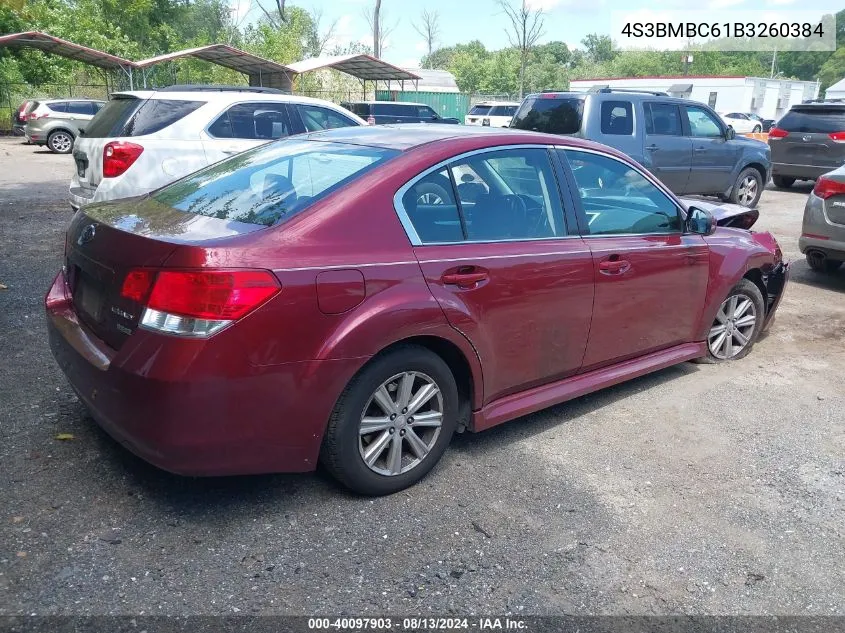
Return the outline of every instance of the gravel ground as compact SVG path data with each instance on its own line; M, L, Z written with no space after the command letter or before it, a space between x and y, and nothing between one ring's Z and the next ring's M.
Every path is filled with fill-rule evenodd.
M825 277L809 272L796 247L807 186L787 192L765 191L759 227L774 231L794 265L793 278L773 328L747 359L722 366L680 365L479 434L458 436L439 467L420 485L389 498L363 499L342 491L324 473L214 479L187 479L161 472L130 455L95 426L73 395L47 348L41 299L60 264L64 228L71 215L64 197L73 162L9 139L0 139L0 284L0 386L0 614L496 614L845 614L845 377L845 272ZM73 434L73 441L56 441L59 433Z

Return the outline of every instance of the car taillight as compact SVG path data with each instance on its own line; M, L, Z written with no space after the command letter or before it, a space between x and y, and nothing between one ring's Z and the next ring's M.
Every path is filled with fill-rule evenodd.
M138 158L144 150L143 146L128 142L114 141L106 144L103 151L103 177L108 178L117 177L125 173Z
M780 128L773 127L769 130L768 134L769 138L783 138L788 136L789 132Z
M822 176L817 180L813 190L814 194L822 199L826 199L832 196L837 195L845 194L845 183L841 182Z
M49 113L45 113L39 114L35 112L33 112L28 115L27 120L36 120L42 118L47 118L51 115Z
M199 337L208 337L258 308L280 291L280 286L275 276L267 270L210 270L182 271L137 269L130 272L125 278L121 293L124 298L146 305L139 325L146 329L182 336Z
M834 132L829 134L829 137L833 140L837 142L841 142L845 141L845 131L841 131L839 132Z
M374 116L370 115L367 119L367 124L370 125L375 125L376 123Z

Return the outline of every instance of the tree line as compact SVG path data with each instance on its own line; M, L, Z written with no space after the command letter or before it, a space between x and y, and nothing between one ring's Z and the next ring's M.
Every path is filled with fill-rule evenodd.
M0 33L39 30L132 60L211 43L227 43L284 64L324 54L363 53L383 54L386 39L399 22L387 13L398 8L397 0L367 0L361 12L372 34L372 46L358 42L336 43L335 24L326 20L320 12L288 4L283 0L262 0L258 18L233 15L227 0L0 0ZM426 8L408 20L427 45L422 67L452 72L462 92L519 96L530 91L567 88L570 80L584 78L666 75L729 75L767 76L821 81L822 90L845 76L845 9L837 14L836 52L780 52L773 61L773 52L695 51L691 65L683 62L681 52L617 51L609 35L589 34L574 48L561 41L539 42L545 37L545 14L523 0L491 0L510 46L490 51L479 39L444 47L440 39L442 19L436 10ZM24 83L33 85L95 81L97 71L62 58L33 51L0 51L0 84ZM158 83L181 83L186 76L193 82L243 82L243 77L225 69L190 59L168 66ZM316 85L318 78L300 77L300 88Z

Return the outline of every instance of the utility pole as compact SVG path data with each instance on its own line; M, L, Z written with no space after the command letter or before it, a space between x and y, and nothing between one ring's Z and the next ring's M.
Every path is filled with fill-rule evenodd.
M774 78L775 74L776 66L776 59L777 51L775 50L774 49L773 53L771 65L770 78Z

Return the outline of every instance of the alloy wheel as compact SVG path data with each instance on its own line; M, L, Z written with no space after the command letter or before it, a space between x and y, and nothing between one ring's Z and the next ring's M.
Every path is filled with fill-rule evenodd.
M71 136L63 132L53 133L49 140L50 146L52 150L58 153L66 153L71 149L73 142Z
M751 298L743 294L736 294L729 297L722 303L708 335L708 346L711 353L714 357L724 360L730 359L741 353L750 344L757 322L757 309Z
M739 185L737 199L742 206L748 206L756 199L758 190L758 183L756 178L750 175L743 178Z
M359 453L367 467L379 474L389 476L403 474L419 465L433 448L440 434L443 421L444 401L440 388L432 378L421 372L409 371L395 375L384 382L373 393L364 409L359 426Z
M424 193L418 197L418 204L433 205L438 205L445 204L443 200L438 194L434 193Z

